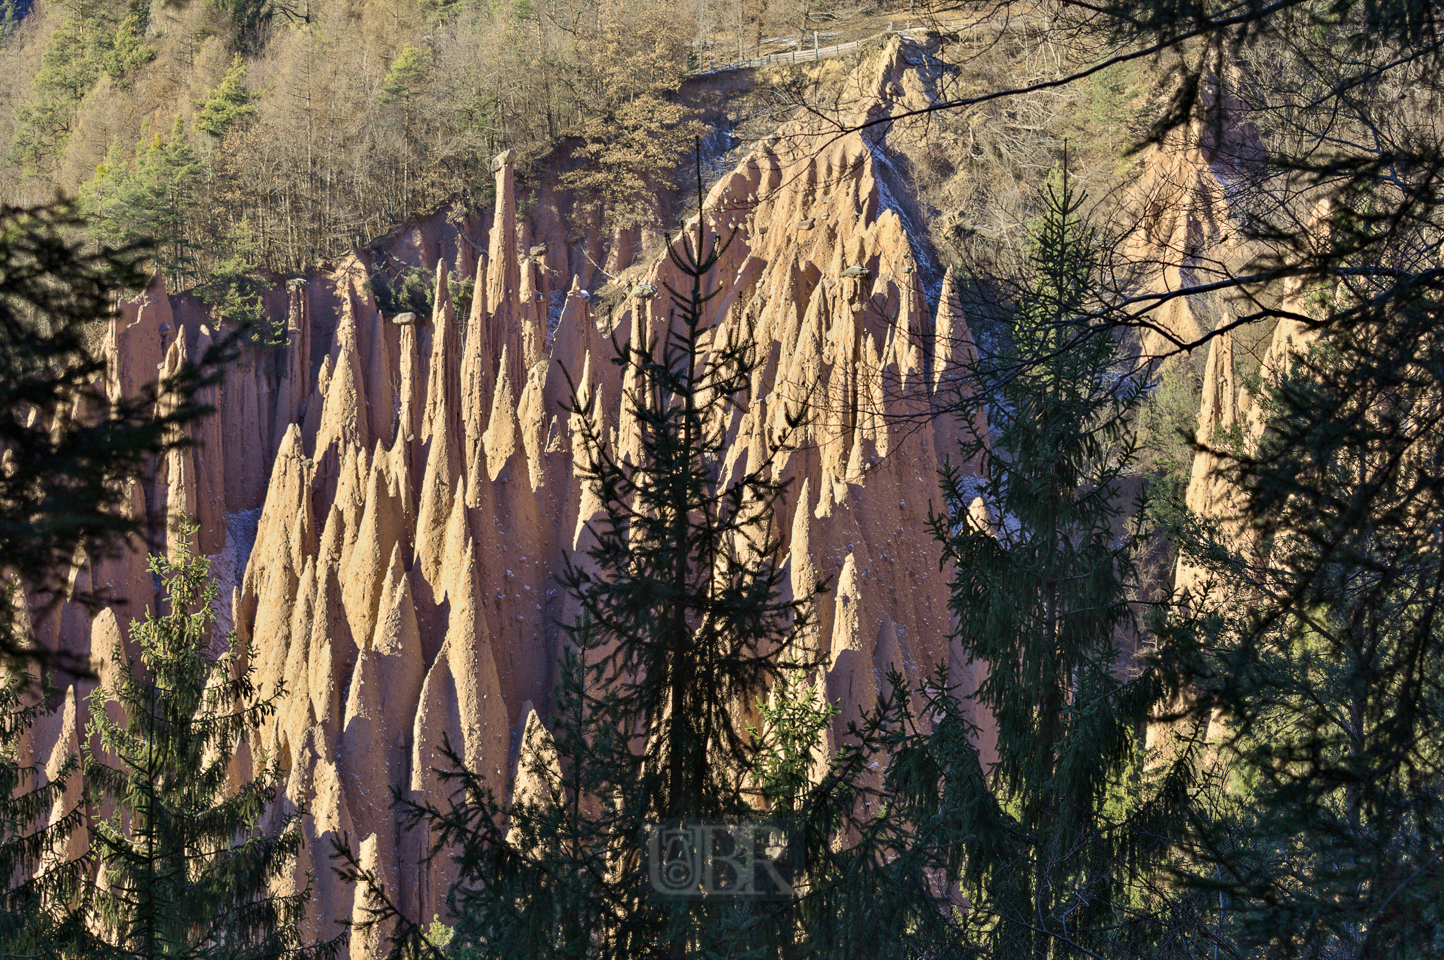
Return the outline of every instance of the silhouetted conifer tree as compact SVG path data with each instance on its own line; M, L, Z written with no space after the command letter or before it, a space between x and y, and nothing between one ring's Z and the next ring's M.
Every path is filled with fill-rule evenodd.
M728 465L729 426L743 409L759 358L747 329L719 326L709 311L709 278L725 246L700 220L674 241L668 255L688 286L668 289L670 309L651 308L651 287L634 287L631 306L638 336L617 351L628 385L623 400L636 429L634 448L617 449L604 434L590 396L574 394L571 412L579 433L582 482L596 495L597 509L587 521L589 544L561 577L578 611L569 625L550 731L559 767L534 754L519 758L535 789L504 804L490 793L485 778L461 765L442 774L457 791L449 808L405 802L405 817L430 826L437 851L457 851L461 874L447 898L456 923L448 954L467 957L628 958L722 955L792 934L786 905L678 901L653 897L641 857L644 825L665 819L767 816L759 780L773 775L755 763L776 729L768 725L760 742L748 728L757 704L785 669L801 671L816 666L816 653L799 645L813 597L788 597L773 509L783 490L772 455L787 437L766 437L770 453ZM397 939L409 950L428 949L417 924L403 924ZM377 920L397 915L372 883ZM351 859L349 876L365 880Z
M0 617L0 655L12 657L24 651L27 657L78 675L89 671L88 658L34 648L18 592L25 584L34 612L63 599L84 602L102 599L73 593L66 581L78 550L94 560L115 549L125 535L137 532L137 521L122 516L130 495L125 481L144 475L164 449L183 441L182 425L207 411L190 399L231 347L224 342L168 383L146 384L133 397L111 396L103 382L106 364L95 348L104 322L114 314L117 296L138 288L145 278L136 265L143 247L84 247L78 234L85 223L73 205L59 204L33 208L0 207L0 504L0 562L3 566L3 609L14 614Z
M88 894L85 922L95 938L87 945L91 956L122 958L196 957L217 958L323 958L335 954L340 941L306 944L299 933L310 891L277 896L271 885L288 876L303 841L298 813L281 816L278 826L267 830L265 818L276 797L284 771L258 750L251 755L254 777L237 768L237 747L274 714L281 690L263 699L251 681L252 667L231 637L213 637L215 586L208 578L209 561L184 546L195 527L182 530L182 548L174 558L153 557L151 567L166 589L169 612L132 624L138 659L116 652L116 681L92 693L89 739L99 742L100 753L86 752L85 773L91 804L110 813L92 824L92 844L100 875ZM118 702L125 720L112 720L106 702Z
M1319 338L1279 364L1259 390L1257 439L1219 443L1217 450L1237 493L1238 521L1222 532L1206 522L1184 531L1183 554L1203 574L1193 602L1172 624L1197 655L1188 665L1199 717L1212 719L1217 781L1210 817L1196 819L1185 877L1216 906L1219 933L1236 954L1303 958L1437 956L1444 951L1444 504L1444 457L1439 434L1444 374L1443 303L1436 283L1399 291L1396 271L1436 272L1436 254L1404 244L1386 276L1317 288L1306 308L1322 320ZM1358 247L1353 231L1375 229L1345 215L1334 220L1335 251Z
M1133 657L1128 649L1139 530L1125 531L1122 483L1134 460L1135 442L1128 420L1141 399L1140 384L1125 375L1106 306L1095 296L1098 249L1064 165L1044 186L1042 214L1032 227L1032 278L1014 316L1007 346L979 364L979 397L988 398L992 438L974 437L963 459L987 452L990 470L980 482L944 470L946 512L932 522L953 570L952 600L957 642L965 656L988 665L974 698L997 722L997 763L953 776L962 788L951 807L935 807L959 851L962 885L972 903L961 935L984 955L1033 958L1152 955L1187 932L1187 907L1149 876L1169 851L1191 801L1194 765L1187 749L1148 763L1144 728L1177 693L1162 672ZM937 752L943 769L979 762L960 741L939 754L926 736L900 746L903 769ZM992 522L970 508L979 496Z

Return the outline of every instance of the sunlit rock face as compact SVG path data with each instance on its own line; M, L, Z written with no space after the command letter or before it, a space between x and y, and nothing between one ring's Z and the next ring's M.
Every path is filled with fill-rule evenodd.
M430 839L400 831L391 813L392 789L440 798L436 773L444 738L505 791L522 741L541 744L569 601L555 579L566 557L584 546L596 499L579 480L580 439L565 406L573 388L594 401L608 441L619 456L636 456L638 439L612 343L654 341L670 321L670 298L629 295L642 282L661 292L682 279L662 247L630 267L608 296L592 296L621 249L647 238L603 235L598 225L574 214L572 197L543 179L521 219L511 156L496 157L494 211L445 210L410 222L330 268L267 294L267 307L287 332L284 348L248 347L206 399L218 413L191 428L194 445L171 454L131 493L131 515L148 518L161 549L173 550L167 520L183 514L199 519L199 549L218 558L224 621L243 640L264 692L284 688L282 707L255 747L286 764L286 803L304 808L309 847L296 868L316 875L310 933L330 936L354 897L328 870L328 837L346 835L413 917L444 911L445 864L417 864ZM975 354L953 276L938 269L914 220L892 158L915 136L903 122L839 136L795 120L749 152L705 197L703 239L727 244L709 278L708 327L755 344L762 362L726 430L724 473L766 461L790 484L775 523L794 592L829 583L806 641L832 665L814 681L843 708L821 756L875 697L890 665L915 681L950 657L946 578L925 525L943 455L957 459L958 424L929 414L953 398L957 373ZM144 297L125 305L106 342L110 390L126 394L200 356L219 335L194 296L167 296L158 277ZM76 580L107 586L117 602L96 617L69 603L35 629L47 646L101 652L128 643L127 622L157 600L139 541L121 556L77 567ZM897 44L851 78L854 120L878 120L927 104L931 89ZM405 264L427 270L435 304L429 316L389 315L379 309L372 279ZM39 728L28 750L46 759L77 735L67 712ZM953 677L970 688L981 668L952 655ZM353 957L382 949L358 940Z

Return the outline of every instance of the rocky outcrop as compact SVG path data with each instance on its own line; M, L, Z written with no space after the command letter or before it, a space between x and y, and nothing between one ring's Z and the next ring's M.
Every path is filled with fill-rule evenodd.
M441 909L450 870L443 856L420 864L430 838L401 832L391 811L391 791L438 800L445 742L502 792L515 774L529 791L545 790L556 757L545 728L568 605L555 577L567 558L584 551L597 496L583 484L582 420L569 410L573 390L591 405L593 425L617 457L637 456L637 432L611 342L655 342L672 321L667 299L624 295L641 283L657 291L681 281L661 239L619 279L622 296L593 296L599 229L563 230L564 197L543 183L531 222L519 217L512 156L495 158L495 209L415 221L272 299L287 335L282 348L246 346L212 397L219 415L194 427L193 445L168 456L135 504L152 518L199 516L203 551L224 545L228 519L260 507L254 544L236 593L233 618L265 692L284 688L283 705L259 744L288 767L285 802L305 811L306 863L317 875L311 929L323 934L355 905L321 860L328 837L351 836L360 857L422 921ZM891 668L914 680L950 658L947 584L925 526L941 460L987 423L956 424L949 416L976 353L953 278L932 261L892 156L920 134L903 121L841 136L798 118L749 151L711 188L700 213L704 241L722 245L704 321L716 337L754 344L763 362L731 422L724 471L770 466L790 487L776 522L795 595L827 582L805 640L829 665L809 680L843 707L819 759L872 702ZM108 337L111 389L129 393L200 354L217 335L193 298L167 298L156 284L142 301L127 306ZM881 120L925 105L935 92L898 42L850 80L858 119ZM434 276L430 315L384 315L371 291L371 270L381 262L411 262ZM106 565L103 577L141 606L155 599L132 554ZM610 266L628 244L648 241L641 234L612 242ZM381 950L375 939L353 942L353 958ZM473 295L463 311L451 299L467 279ZM90 623L74 624L75 643L90 643Z
M1186 126L1139 153L1123 203L1114 216L1122 238L1112 270L1124 293L1140 296L1130 309L1139 313L1138 347L1144 357L1163 357L1201 343L1208 334L1236 316L1238 305L1227 292L1206 289L1249 272L1244 269L1263 249L1249 237L1235 211L1236 200L1256 188L1264 152L1246 106L1230 92L1242 86L1235 66L1226 66L1219 50L1211 52L1192 118Z
M1225 331L1212 338L1203 377L1196 440L1199 447L1194 457L1185 503L1194 514L1215 524L1222 539L1236 547L1246 546L1250 533L1242 515L1241 492L1227 471L1230 455L1253 453L1267 428L1265 407L1237 381L1233 332ZM1277 322L1258 369L1258 381L1267 386L1286 374L1293 358L1306 351L1319 333L1305 318L1317 316L1321 304L1297 278L1285 282L1282 312L1286 315ZM1323 203L1312 210L1302 235L1305 243L1314 247L1304 255L1317 254L1327 241L1331 208ZM1197 594L1206 589L1201 571L1181 560L1175 575L1175 589L1182 594Z

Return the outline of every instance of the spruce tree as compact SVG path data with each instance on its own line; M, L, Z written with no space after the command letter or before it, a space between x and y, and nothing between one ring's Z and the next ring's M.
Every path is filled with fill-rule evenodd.
M10 158L32 175L49 171L66 150L76 109L103 74L108 74L119 87L126 87L133 70L154 58L154 51L143 42L148 19L145 8L121 3L78 4L48 37L38 72L34 75L32 102L16 111L17 125L10 148Z
M156 457L185 434L177 428L207 411L191 399L230 350L224 343L169 382L147 384L132 397L110 397L103 388L104 362L92 349L101 325L114 315L116 298L141 286L144 276L137 267L144 248L87 245L82 242L83 219L73 204L55 204L31 208L0 207L0 450L4 451L4 469L0 471L0 555L11 573L28 588L32 612L41 612L64 597L76 602L97 602L105 598L78 594L67 587L68 574L78 549L93 559L104 556L137 529L120 511L129 503L128 479L142 476ZM7 602L3 609L17 614L0 616L0 656L11 658L21 654L75 675L89 673L89 660L33 647L23 620L24 608Z
M20 0L0 0L0 49L6 44L12 34L28 11L28 5Z
M238 53L234 58L231 66L218 85L207 93L206 97L197 103L194 123L197 130L219 141L236 123L256 114L256 96L245 87L246 65L243 57Z
M81 201L90 220L89 232L98 242L119 246L150 245L155 262L173 286L199 278L195 242L186 234L187 214L195 207L202 164L190 144L180 116L176 116L168 139L156 134L147 146L138 147L132 163L118 140L113 145L107 160L81 191Z
M1128 421L1141 399L1140 385L1125 375L1104 302L1094 295L1099 247L1065 167L1047 180L1031 240L1031 280L1017 308L1006 346L977 369L994 434L965 443L964 460L986 450L990 470L979 482L946 468L942 485L947 510L932 523L953 571L951 607L957 621L955 640L968 658L986 663L988 672L974 696L997 723L997 762L962 778L964 800L942 814L963 852L963 880L972 902L965 933L985 954L1045 960L1064 956L1156 954L1177 915L1147 889L1147 866L1168 853L1167 838L1188 804L1191 763L1187 750L1150 766L1145 761L1144 728L1174 694L1161 672L1131 657L1122 645L1131 619L1138 529L1124 531L1121 483L1130 470L1136 446ZM972 507L980 496L992 523Z
M734 954L772 938L792 936L792 916L775 905L689 903L652 897L640 850L648 822L767 814L757 782L777 780L776 764L757 769L759 752L785 756L796 745L776 743L770 724L760 742L749 730L749 712L784 671L817 666L798 644L813 598L786 597L773 509L785 486L775 478L771 455L724 472L728 422L743 405L759 358L745 329L715 326L707 306L713 294L705 285L725 246L700 223L676 239L669 250L672 264L688 286L668 289L670 307L648 332L617 350L629 384L623 400L636 427L635 448L621 451L609 445L587 396L573 396L584 480L600 505L586 524L592 543L561 578L579 610L567 639L550 729L559 766L542 756L522 756L534 788L504 804L454 756L446 777L457 789L451 806L402 804L408 820L432 828L436 851L457 850L461 875L447 897L457 925L447 952L453 956L646 958ZM634 289L634 322L647 328L651 287ZM407 925L412 944L423 948L419 926Z
M198 288L199 295L207 304L215 321L226 329L244 334L251 342L268 346L284 346L288 337L283 322L273 321L265 309L262 294L266 288L260 276L257 245L247 220L243 218L219 245L206 282Z
M193 957L236 958L325 957L335 954L339 941L305 945L299 932L310 890L284 897L271 893L271 885L290 871L303 840L298 813L281 816L277 827L266 829L268 810L275 804L283 773L271 758L253 752L254 776L234 783L238 746L275 712L282 690L263 698L252 682L252 667L232 635L220 641L213 636L215 585L208 577L209 559L189 552L193 523L182 529L182 546L174 558L152 557L151 568L166 589L168 612L132 624L139 657L116 653L116 680L91 694L88 739L101 745L98 753L86 750L85 773L91 804L112 812L92 824L98 876L90 892L85 923L95 937L88 950L95 956L125 958ZM125 720L113 721L105 707L112 700L121 706Z

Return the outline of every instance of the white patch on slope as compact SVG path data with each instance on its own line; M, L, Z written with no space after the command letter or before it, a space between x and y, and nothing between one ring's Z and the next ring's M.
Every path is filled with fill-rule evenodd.
M261 508L226 515L226 541L223 550L211 557L210 574L217 587L215 634L225 638L234 628L232 602L233 591L242 583L245 569L256 538Z

